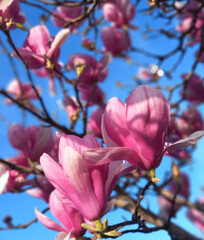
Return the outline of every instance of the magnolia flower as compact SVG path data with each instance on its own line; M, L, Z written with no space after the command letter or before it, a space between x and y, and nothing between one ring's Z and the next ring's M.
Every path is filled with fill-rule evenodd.
M92 56L81 54L74 54L69 58L69 62L68 62L71 68L72 69L77 72L78 80L78 88L81 94L81 98L84 100L89 101L89 105L95 104L99 104L103 103L104 99L104 94L100 88L97 85L98 82L103 82L106 77L108 72L107 70L107 66L109 62L111 57L110 54L106 54L98 61L94 58Z
M129 49L128 48L130 47L130 38L129 34L127 30L121 30L114 27L104 27L106 28L102 28L101 35L102 40L105 47L106 51L111 53L114 56L120 56L124 50L125 51Z
M62 194L73 203L74 206L79 210L83 217L91 221L99 219L110 209L111 205L108 201L111 193L114 187L122 166L122 162L120 162L98 166L87 164L85 160L82 157L82 153L86 150L101 147L100 143L93 137L87 134L83 139L69 135L62 135L59 146L59 161L60 165L53 160L49 155L43 154L40 159L41 165L46 176L53 186Z
M82 45L81 43L82 47L83 47L91 51L95 49L95 43L91 40L84 37L82 39Z
M123 104L118 98L113 98L107 103L104 115L102 121L102 133L104 141L108 147L116 147L114 148L108 148L102 151L114 151L115 159L118 157L127 160L132 164L142 169L147 170L158 167L161 161L161 156L163 152L164 148L166 134L167 132L170 115L169 109L169 105L163 94L161 92L150 86L142 85L134 90L127 99L126 104ZM125 154L122 156L122 151Z
M203 120L201 115L197 109L193 107L190 106L183 112L179 118L173 119L174 123L173 124L173 129L172 129L175 133L177 135L181 138L182 138L186 137L194 132L201 130L203 130Z
M186 79L187 78L188 80L186 85L186 89L181 91L181 95L187 100L193 103L202 103L204 100L204 85L201 78L196 74L192 74L190 78L189 79L187 74L183 74L181 75L182 79Z
M97 104L100 105L104 103L105 96L103 91L96 85L91 85L86 83L82 83L78 85L78 88L81 94L81 99L82 99L89 102L89 106Z
M57 64L57 60L59 56L59 50L70 34L70 32L68 29L64 29L59 32L55 37L53 41L53 39L50 35L47 29L44 25L41 25L34 27L30 30L27 38L25 42L24 43L23 48L18 49L18 51L30 69L37 69L42 67L53 68L52 64ZM15 53L14 56L18 56ZM38 41L35 40L38 39Z
M10 169L4 166L1 166L0 169L0 176L1 174L0 181L0 194L3 193L12 192L12 193L16 192L20 192L24 186L29 185L33 185L33 181L28 179L27 180L28 174L24 173L21 173L17 170ZM7 161L20 166L25 167L29 167L28 161L27 160L25 156L21 154L21 155L8 159Z
M104 16L106 20L114 23L114 26L121 27L125 26L125 25L131 28L132 27L133 27L129 22L134 18L135 14L135 7L132 3L131 5L129 0L117 0L114 2L108 2L104 4L103 5L103 10Z
M176 149L172 150L167 150L169 151L165 153L165 155L173 157L180 161L182 164L182 162L186 162L190 160L191 158L190 153L185 149Z
M191 0L184 6L183 7L182 11L179 15L181 19L180 24L175 29L181 33L184 33L188 31L188 35L190 36L190 39L187 45L193 45L199 42L200 42L201 38L202 27L203 11L196 12L199 6L199 2L192 0Z
M82 7L82 6L71 7L65 6L60 6L56 8L56 11L53 11L52 20L55 25L60 28L63 28L66 22L65 23L65 21L70 22L69 21L79 17L82 13L83 8ZM71 25L71 30L72 32L75 28L80 26L82 24L78 23L77 24ZM54 15L56 15L60 17L66 21L60 20L62 19L58 18L55 16Z
M158 90L150 86L142 85L134 89L124 104L118 98L113 98L107 103L104 115L103 115L101 128L104 141L108 148L89 150L82 154L87 161L99 165L105 164L109 162L121 160L126 160L137 168L145 170L149 170L157 168L160 164L165 151L186 147L194 144L204 135L204 131L199 131L193 134L188 137L166 147L165 142L170 116L170 110L169 105L163 94Z
M9 134L9 139L12 146L17 149L32 161L38 162L41 155L45 152L49 153L53 148L54 146L54 139L52 135L52 131L51 128L42 128L35 126L30 126L26 129L21 125L17 124L13 124L9 129L8 136Z
M106 77L108 72L107 70L107 66L110 61L110 55L106 54L98 61L93 57L89 55L82 54L78 53L80 54L75 54L70 57L68 63L70 66L72 70L76 71L78 78L79 83L84 82L82 83L87 83L92 84L98 82L103 82Z
M9 85L7 89L7 92L11 94L17 99L21 101L31 99L38 99L38 98L35 92L31 86L30 84L26 83L19 83L15 78ZM6 99L5 103L12 104L13 102L13 101L9 99ZM36 89L40 95L41 89L38 87L36 87Z
M25 21L25 17L21 15L19 15L20 9L19 5L19 1L17 0L1 0L0 5L0 15L1 21L4 26L5 27L9 30L11 29L15 29L16 27L16 23L23 24Z
M84 221L84 218L69 199L64 197L61 193L56 190L54 190L51 194L49 200L49 207L52 214L58 219L60 223L62 223L63 227L57 223L47 217L36 209L35 211L38 219L40 222L48 228L59 232L56 239L60 240L64 240L65 238L66 237L77 238L77 239L85 233L85 229L83 229L81 225Z

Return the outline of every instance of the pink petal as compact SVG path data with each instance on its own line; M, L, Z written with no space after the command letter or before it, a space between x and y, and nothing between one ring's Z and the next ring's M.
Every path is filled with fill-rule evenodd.
M166 99L162 93L158 90L150 86L145 85L141 85L134 90L127 99L127 126L129 130L137 145L137 153L140 155L143 162L146 170L158 166L160 161L156 162L163 150L169 122L170 116L170 108L168 103Z
M41 156L40 161L41 165L44 172L47 178L52 185L59 191L64 195L74 195L73 189L72 188L69 183L68 184L67 178L63 170L48 154L45 153Z
M101 211L103 211L107 200L106 197L105 186L108 175L108 164L103 165L99 166L93 165L88 165L89 175L90 173L92 183L94 190L96 196L100 205L103 210Z
M122 52L128 49L130 45L130 37L128 31L119 29L115 27L103 27L101 31L101 38L106 49L106 50L110 52L115 56L122 54Z
M22 125L18 124L12 124L10 128L9 129L8 133L10 142L13 147L19 150L25 154L27 156L31 155L30 154L30 148L28 134L26 130Z
M59 50L59 49L64 43L70 34L70 30L68 29L62 29L55 37L53 42L52 43L51 47L48 52L47 55L50 59L57 53L55 52Z
M62 165L67 177L70 184L74 190L77 196L76 199L73 199L74 196L70 196L74 203L80 211L84 217L90 220L93 220L99 217L101 213L100 214L101 209L93 189L88 171L85 162L79 153L75 151L71 148L67 147L62 150ZM77 199L78 196L78 201Z
M126 108L125 106L119 99L114 97L108 102L103 116L102 125L102 132L103 138L107 146L124 146L132 148L136 148L136 144L127 127L126 120Z
M27 46L31 48L33 53L35 53L42 56L47 53L50 47L49 45L50 43L50 35L45 25L40 25L32 28L31 29L27 38L24 44L25 49ZM37 38L37 42L36 40Z
M46 216L40 212L36 209L35 208L35 212L38 219L43 225L52 230L54 230L60 232L66 232L66 230L61 226L52 220L50 219Z
M134 168L139 168L144 169L144 165L140 158L134 150L130 148L126 147L110 147L106 148L94 149L86 151L83 153L83 157L85 160L91 164L95 164L100 165L106 164L113 161L126 160L131 163L136 167Z
M79 153L81 153L80 149L82 144L82 139L73 135L68 135L62 134L61 138L60 136L59 147L59 162L61 163L62 156L61 155L62 151L65 147L69 147L78 152Z
M55 239L56 240L68 240L70 236L70 232L69 234L66 232L61 232L59 233L58 233Z
M105 210L104 215L108 213L113 207L115 204L115 199L113 199L107 202Z
M100 148L101 146L102 145L98 142L97 138L88 134L84 136L82 140L83 140L83 144L81 146L80 152L81 154L85 151L89 149L96 148Z
M107 200L109 199L110 195L114 188L120 172L122 167L122 161L114 161L116 162L112 162L108 164L109 169L108 176L107 178L105 187L106 199Z
M38 188L34 188L36 189L28 189L26 192L30 195L37 198L41 199L47 202L48 202L49 198L49 196L50 194L45 190Z
M204 135L204 131L198 131L196 132L195 132L188 137L184 139L182 139L176 142L165 149L166 151L179 149L181 148L185 148L189 146L195 145Z
M126 161L123 161L123 163L122 168L120 172L119 177L121 177L129 173L136 168L135 167L135 166L130 163Z
M22 49L18 49L18 51L26 63L29 67L31 69L37 69L43 67L45 63L44 57L34 53L24 48L20 48ZM17 54L14 53L13 55L16 57L18 57Z
M3 10L7 8L8 7L10 7L8 6L12 4L11 3L15 0L1 0L0 3L0 10Z
M118 17L119 18L117 13L117 9L115 5L116 4L110 3L106 3L105 5L104 3L103 9L104 17L107 21L116 22L117 22Z
M9 171L6 171L0 178L0 194L2 194L6 188L9 178Z
M39 161L40 156L44 153L48 153L53 149L54 145L54 140L52 134L52 129L50 128L41 128L39 132L38 133L34 147L32 150L31 159L34 161Z
M80 154L81 154L85 151L92 148L100 148L101 146L97 139L94 137L90 135L85 135L82 139L73 135L67 135L63 134L60 139L59 146L59 160L61 164L61 152L65 147L69 147L76 151Z
M85 222L82 216L71 201L62 195L56 190L55 190L51 193L50 197L49 202L50 209L52 213L63 225L66 229L66 232L70 232L71 230L75 230L73 231L76 235L72 237L78 237L82 234L81 233L85 232L81 226L81 223Z

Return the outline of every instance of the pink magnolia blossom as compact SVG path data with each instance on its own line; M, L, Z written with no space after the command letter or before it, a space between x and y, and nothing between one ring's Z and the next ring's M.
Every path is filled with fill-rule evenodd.
M83 37L82 41L82 45L81 43L82 47L83 47L91 51L95 49L95 43L91 40L84 37Z
M91 85L86 83L82 83L78 85L78 88L81 94L81 99L82 99L89 102L89 106L97 104L100 105L104 103L105 97L104 93L100 88L99 86Z
M139 77L141 79L145 80L149 80L152 76L152 75L149 69L144 67L140 67L139 70L138 78Z
M199 228L202 233L204 233L204 214L198 210L194 209L191 209L189 208L186 215L187 215L187 216L191 221L193 223ZM199 202L200 204L204 204L203 199L204 201L203 197L202 199L199 199Z
M102 217L107 212L110 207L110 203L108 203L109 197L114 187L122 166L122 161L110 164L106 164L101 166L97 166L88 164L86 162L82 157L82 153L88 149L98 148L101 147L100 143L94 137L87 135L82 139L75 136L67 135L62 135L59 146L59 166L48 154L43 154L40 161L44 172L47 178L56 189L72 202L84 217L90 221L92 221Z
M82 70L79 77L78 78L79 83L83 82L84 83L89 83L91 84L104 81L104 80L106 77L108 72L107 70L107 66L110 60L110 55L107 54L105 55L98 61L93 57L89 55L82 54L78 53L80 54L75 54L70 57L68 63L70 65L71 69L77 72L79 70L78 69L82 68Z
M195 16L194 12L198 9L199 5L199 2L192 0L191 0L183 7L182 11L179 16L180 16L181 20L180 24L176 27L177 31L178 31L181 33L187 32L188 31L190 38L189 42L186 44L190 45L193 45L200 42L201 38L202 20L203 16L203 12L201 11L199 11ZM190 33L189 31L190 29Z
M89 105L95 104L99 104L103 103L104 99L104 94L100 88L97 85L98 82L103 82L106 77L108 72L107 71L107 66L110 60L110 55L106 54L98 61L94 58L92 56L81 54L73 54L69 59L69 64L71 68L72 69L76 71L78 76L78 88L81 93L81 98L86 101L89 101Z
M88 121L88 133L94 135L94 136L102 138L101 127L102 116L105 110L105 106L103 106L105 105L101 106L92 112L92 113Z
M39 221L48 228L59 232L56 239L62 240L69 236L73 238L77 238L77 239L85 233L85 229L82 228L81 225L84 221L83 217L70 200L62 195L61 193L56 190L54 190L51 194L49 200L49 205L51 213L58 219L63 226L60 225L54 221L47 217L36 209L36 214Z
M142 85L133 90L124 105L118 98L113 98L107 103L104 115L102 121L102 133L104 141L108 147L98 151L88 151L84 154L86 159L90 161L97 161L100 159L99 163L102 164L106 162L125 159L135 166L144 170L149 170L159 166L164 152L165 137L166 137L170 115L169 105L163 94L158 90L150 86Z
M48 66L52 68L51 64L57 65L57 60L59 56L59 50L70 34L70 32L68 29L64 29L59 32L55 37L53 41L53 39L50 35L47 29L44 25L38 25L40 26L33 27L30 31L26 40L24 43L23 48L19 49L18 50L20 54L28 66L32 69L37 69L39 68ZM48 58L51 62L50 64L48 60ZM35 40L38 39L38 41Z
M129 22L134 18L135 14L135 7L132 3L131 5L129 0L116 0L116 1L103 4L103 10L104 16L106 20L114 23L114 26L119 27L119 28L125 26L131 27L132 26Z
M0 3L0 18L2 18L2 22L4 26L5 27L9 30L11 29L15 29L16 27L16 23L23 24L25 21L25 17L21 15L19 15L20 10L19 1L17 0L12 0L14 1L8 0L2 0Z
M173 150L169 150L169 151L165 153L165 155L170 156L175 158L181 162L185 162L190 160L191 158L190 153L185 149L175 149Z
M193 103L202 103L204 100L204 85L201 78L196 74L192 74L190 78L188 80L185 91L183 90L181 91L181 95L187 100ZM187 78L187 74L182 74L182 76L180 76L184 79Z
M61 28L63 28L66 22L64 21L70 22L68 21L78 18L80 16L81 16L83 8L82 7L82 6L71 7L65 6L59 6L61 7L57 7L56 11L53 11L54 14L60 17L66 21L61 20L53 15L52 18L53 23L58 27ZM75 28L80 26L81 24L81 22L73 25L71 25L71 30L72 32Z
M189 30L192 25L193 17L189 16L189 17L182 19L181 23L176 27L176 30L180 32L181 33L183 33Z
M31 99L38 99L38 98L35 92L31 86L30 84L26 83L19 83L15 78L9 85L7 89L8 93L12 94L15 98L16 99L21 101ZM13 103L13 101L9 99L6 99L6 103L11 104ZM36 89L40 95L41 89L38 87L36 87Z
M203 130L203 120L201 115L198 110L194 107L188 107L187 110L182 113L180 117L175 119L174 122L174 130L177 135L181 138L184 138L196 131Z
M101 35L102 40L105 47L106 51L110 52L113 56L118 56L122 55L123 51L127 51L130 46L130 38L129 34L127 30L118 29L114 27L104 27L106 28L102 28Z
M154 175L154 169L159 166L165 152L188 147L193 145L199 141L204 135L204 131L197 131L186 138L180 140L172 144L169 143L165 144L170 116L170 110L169 105L163 94L158 90L150 86L142 85L134 89L124 104L118 98L112 98L107 104L102 120L102 131L103 139L108 148L91 149L84 152L83 155L87 162L98 165L106 164L113 161L126 160L137 168L144 170L151 170L152 176Z
M1 193L5 193L10 192L14 193L15 192L20 192L24 186L28 185L32 185L32 180L27 179L28 175L29 174L24 173L20 173L18 170L8 169L7 167L3 166L1 166L0 171L1 178L0 179L0 187L2 184L2 176L6 174L8 174L8 177L6 183L5 181L4 189L1 189ZM27 160L25 156L21 154L21 155L8 159L9 162L25 167L29 167L28 161Z
M26 129L21 125L17 124L13 124L9 129L9 140L13 147L17 149L32 161L38 162L40 157L44 152L48 153L53 149L54 145L54 139L52 135L52 131L51 128L42 128L35 126L30 126Z

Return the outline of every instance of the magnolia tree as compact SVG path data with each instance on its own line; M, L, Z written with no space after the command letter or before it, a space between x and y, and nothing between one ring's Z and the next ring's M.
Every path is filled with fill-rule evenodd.
M52 0L0 0L0 16L1 80L0 91L1 101L1 120L2 138L7 135L8 141L3 140L0 159L0 198L12 195L14 204L17 193L22 195L29 194L31 198L39 198L47 204L46 210L33 205L33 220L17 223L15 213L3 216L0 227L1 231L15 229L30 227L36 221L47 228L56 232L56 240L75 239L136 239L139 233L151 235L155 232L167 231L166 237L173 239L200 239L204 231L204 198L199 190L202 186L203 182L194 189L193 198L191 186L194 179L189 172L189 167L197 159L192 159L192 154L196 149L196 144L204 135L201 110L204 99L203 67L204 59L204 2L200 0L177 1L173 0L151 0L147 1L135 0L92 0L74 1ZM195 233L176 220L182 207L182 218L187 219L200 230ZM130 212L127 218L112 218L112 212L118 211L118 216L123 214L120 209ZM6 155L3 148L9 149L9 144L15 150L6 150ZM24 202L22 197L22 206L17 206L24 211Z

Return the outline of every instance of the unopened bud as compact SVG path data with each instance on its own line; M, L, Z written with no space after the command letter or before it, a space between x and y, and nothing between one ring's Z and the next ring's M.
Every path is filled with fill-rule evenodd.
M172 166L171 171L172 169L172 175L174 179L179 179L181 175L179 167L174 163L176 162L172 162Z
M12 219L12 217L8 215L6 215L3 220L4 223L9 224L11 223Z
M157 0L149 0L148 3L150 6L155 6L157 2Z

